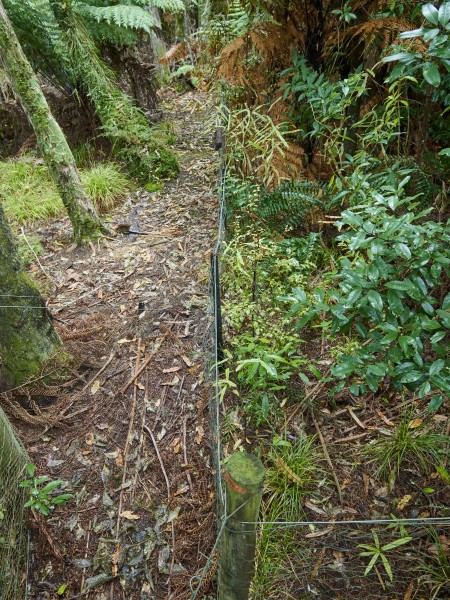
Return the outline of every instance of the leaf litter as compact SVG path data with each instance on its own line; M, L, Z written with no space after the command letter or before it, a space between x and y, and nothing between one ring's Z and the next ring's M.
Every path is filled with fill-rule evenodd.
M82 249L70 247L70 228L66 218L36 227L33 233L45 240L46 253L42 260L55 285L50 288L39 267L31 266L31 273L45 288L51 311L64 343L76 362L65 380L52 391L42 383L4 396L2 402L18 430L38 471L68 482L65 490L74 494L74 500L45 521L49 537L64 559L59 561L39 529L30 519L29 600L52 599L64 585L64 598L127 599L189 598L189 579L202 568L215 540L214 498L208 443L207 388L202 376L202 344L207 327L208 257L217 227L216 158L212 149L212 101L200 90L179 96L169 91L165 102L177 132L177 149L181 165L180 177L158 192L136 191L111 217L120 233L132 222L134 234L117 235Z

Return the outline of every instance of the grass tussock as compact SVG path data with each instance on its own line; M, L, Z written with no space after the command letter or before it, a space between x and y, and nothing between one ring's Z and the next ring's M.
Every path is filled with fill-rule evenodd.
M64 209L61 199L45 165L32 157L22 157L18 159L0 162L0 193L5 211L10 221L17 225L31 224L41 221L47 221L64 215ZM97 164L87 170L80 170L80 177L85 190L93 202L99 213L104 213L110 210L122 200L132 186L130 180L121 172L116 164L109 162Z

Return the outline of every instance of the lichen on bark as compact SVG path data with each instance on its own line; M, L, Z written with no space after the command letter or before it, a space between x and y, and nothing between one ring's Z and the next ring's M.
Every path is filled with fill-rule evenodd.
M61 342L53 326L50 315L44 300L35 284L22 268L12 233L0 202L0 355L2 363L0 374L0 387L15 387L31 379L40 372L45 363L61 349Z

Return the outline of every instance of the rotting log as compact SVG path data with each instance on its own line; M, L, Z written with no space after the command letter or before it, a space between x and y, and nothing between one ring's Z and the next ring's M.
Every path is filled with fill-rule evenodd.
M83 189L72 153L61 129L52 114L37 77L23 51L13 29L1 0L0 1L0 56L13 89L19 100L34 130L38 145L50 174L56 185L73 227L74 237L77 242L97 235L106 231L100 220L90 199Z
M253 576L256 544L256 527L262 496L262 492L265 474L265 470L260 460L256 457L245 452L237 452L228 459L225 472L226 492L226 521L220 542L219 559L219 600L248 600L250 585Z

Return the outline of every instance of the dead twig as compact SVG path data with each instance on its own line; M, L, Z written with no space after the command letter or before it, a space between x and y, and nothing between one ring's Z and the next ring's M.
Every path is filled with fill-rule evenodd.
M326 385L327 381L322 380L315 385L312 390L309 391L301 402L294 409L290 415L285 422L286 427L292 419L305 404L307 401L319 393L320 390ZM331 371L329 367L323 376L325 380L329 375Z
M358 439L366 436L369 432L366 431L366 432L359 434L343 438L340 438L336 440L333 440L333 443L344 443Z
M144 425L144 429L150 437L151 439L160 464L161 470L163 474L166 484L168 501L170 501L171 492L170 489L170 485L165 468L155 439L152 431L147 427L149 426Z
M183 421L183 448L184 464L188 464L187 451L186 439L187 435L187 417L185 417ZM192 478L190 473L188 470L187 475L187 477L190 488L191 496L193 492L193 487Z
M322 446L323 451L327 462L330 468L333 478L335 482L339 498L341 504L343 504L342 490L338 479L326 445L325 440L323 436L319 426L311 410L311 414L313 421L315 427Z
M89 521L87 536L85 551L84 559L87 560L88 552L90 541L91 527L92 521ZM80 594L82 593L84 585L85 579L85 577L86 567L84 567L82 572L82 576L80 588Z
M353 411L352 407L348 406L347 409L349 413L352 418L357 424L360 427L365 430L367 429L367 426L363 423L360 420L357 416Z
M60 551L55 544L42 517L34 510L31 511L41 533L44 535L55 558L62 562L64 561L64 557Z
M157 339L155 346L150 354L144 361L141 366L127 382L119 391L120 395L121 394L125 393L129 387L133 384L136 379L148 365L157 353L161 347L163 343L170 333L168 331L164 336Z

